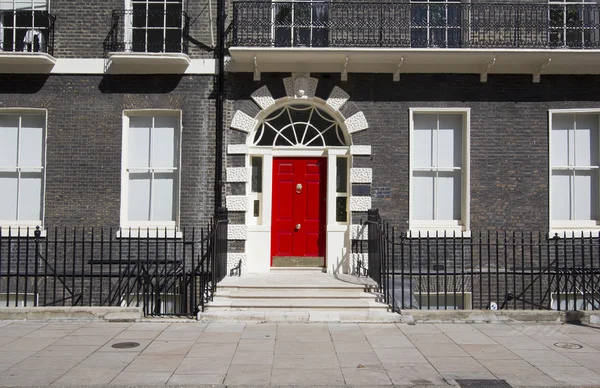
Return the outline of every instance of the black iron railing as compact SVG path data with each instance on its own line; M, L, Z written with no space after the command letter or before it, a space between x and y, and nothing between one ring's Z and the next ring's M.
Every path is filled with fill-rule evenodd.
M112 14L110 31L104 41L104 47L105 55L111 52L135 52L158 53L188 53L189 17L185 12L179 11L147 10L113 10Z
M2 23L1 31L2 30L0 51L5 52L38 52L54 55L54 31L55 17L46 11L8 10L0 11L0 20Z
M600 234L568 234L548 236L544 233L524 232L473 232L468 236L461 234L419 233L408 236L398 228L392 227L380 218L376 208L369 211L367 247L355 242L354 253L368 253L368 263L360 263L361 268L367 267L369 276L378 283L387 303L396 311L404 309L522 309L583 310L600 310Z
M0 229L0 307L75 306L129 306L142 307L145 316L168 315L187 316L202 311L208 301L212 300L217 283L227 275L227 211L218 211L215 221L203 228L183 229L178 236L167 230L92 228L50 229L44 237L39 229Z
M600 7L596 4L497 4L488 2L472 4L468 3L408 3L390 2L384 3L362 2L333 2L327 1L297 2L233 1L233 46L286 47L395 47L418 48L567 48L588 49L600 47Z

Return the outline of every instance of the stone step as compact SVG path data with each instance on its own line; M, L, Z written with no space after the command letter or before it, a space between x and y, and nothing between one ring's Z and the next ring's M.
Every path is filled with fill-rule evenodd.
M399 314L383 310L329 310L297 309L293 311L289 311L273 309L254 309L250 310L233 311L229 310L207 310L206 312L198 314L198 320L205 322L286 322L290 323L297 322L321 322L364 323L403 322L403 317Z
M365 292L363 290L347 289L319 289L303 288L299 289L279 288L274 289L266 288L239 288L237 289L218 289L215 295L217 297L242 298L290 299L304 299L308 298L319 299L327 298L346 299L381 299L382 295L377 293Z
M359 309L380 309L387 310L389 306L369 299L359 299L355 298L351 299L321 298L287 299L274 299L258 298L238 299L223 297L224 298L216 297L208 304L208 311L213 311L216 309L227 309L231 310L240 309L284 309L287 311L297 309L317 309L336 310Z
M279 267L270 267L270 273L286 274L290 274L317 273L324 273L326 267L286 267L283 266Z
M323 268L325 262L324 257L319 257L287 256L277 256L272 258L272 267L310 267Z

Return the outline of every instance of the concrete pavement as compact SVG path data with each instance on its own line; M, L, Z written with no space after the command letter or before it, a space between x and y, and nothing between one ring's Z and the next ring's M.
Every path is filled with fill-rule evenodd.
M582 326L551 324L381 324L199 323L141 322L137 323L70 322L0 322L0 386L165 385L221 385L284 386L288 385L367 386L393 385L414 386L420 385L453 386L460 379L501 379L513 386L600 386L600 326ZM114 348L113 344L138 343L135 347Z

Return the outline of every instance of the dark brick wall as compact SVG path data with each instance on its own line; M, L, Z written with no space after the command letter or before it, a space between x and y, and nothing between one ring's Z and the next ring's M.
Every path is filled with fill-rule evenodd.
M45 209L45 226L94 226L119 227L122 141L122 113L124 109L182 109L181 197L180 208L181 227L203 226L213 214L215 137L214 100L212 94L213 76L207 76L58 76L36 75L0 75L0 107L44 108L48 110Z
M543 75L540 84L533 84L531 75L490 75L487 83L481 83L478 75L418 74L403 74L400 82L391 82L391 75L363 74L350 74L347 82L340 82L338 74L311 74L321 80L316 94L324 99L335 84L349 93L351 108L363 111L370 126L369 130L353 134L353 145L372 145L372 155L368 157L354 157L354 167L369 167L373 169L373 207L379 208L384 217L401 226L407 225L408 216L409 156L409 107L466 107L471 109L470 155L471 201L470 211L472 229L507 229L548 230L548 110L568 108L600 108L600 76L559 76ZM229 74L228 82L227 125L236 109L250 99L250 94L264 84L268 85L275 97L281 97L282 81L288 74L262 74L262 82L253 82L251 74ZM227 129L229 141L241 141L239 134Z
M111 16L112 10L124 10L125 0L52 0L50 6L51 13L56 16L55 33L55 47L54 56L58 58L103 58L103 42L111 29ZM184 9L190 18L190 26L189 55L193 58L213 58L211 46L208 1L184 0ZM213 1L213 15L216 11L216 3Z

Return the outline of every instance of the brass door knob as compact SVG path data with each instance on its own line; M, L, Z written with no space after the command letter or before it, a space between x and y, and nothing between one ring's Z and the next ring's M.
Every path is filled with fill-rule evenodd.
M296 230L299 230L301 228L301 224L298 223L296 226Z

